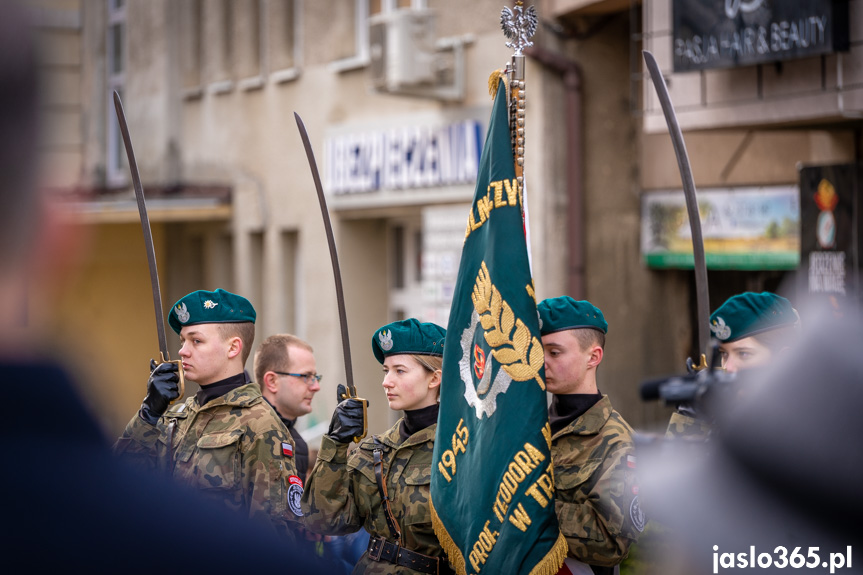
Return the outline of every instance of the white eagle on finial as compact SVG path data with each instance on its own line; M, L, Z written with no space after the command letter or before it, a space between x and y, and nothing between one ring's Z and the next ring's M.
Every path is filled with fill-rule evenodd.
M529 39L535 34L538 24L538 20L535 6L529 6L525 12L521 5L516 5L513 11L508 7L504 7L501 12L501 28L506 37L512 41L506 43L507 47L515 49L516 54L520 55L523 49L534 45Z

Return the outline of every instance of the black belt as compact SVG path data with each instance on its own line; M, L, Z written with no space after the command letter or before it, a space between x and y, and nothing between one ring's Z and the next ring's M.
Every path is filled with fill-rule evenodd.
M367 550L370 559L377 562L383 561L402 566L424 573L436 575L444 575L454 573L444 558L428 556L420 553L408 550L381 537L371 536Z

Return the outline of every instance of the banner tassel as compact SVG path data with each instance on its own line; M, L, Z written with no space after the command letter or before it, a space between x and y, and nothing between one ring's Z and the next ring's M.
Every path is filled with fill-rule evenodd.
M448 558L450 564L458 575L466 575L466 566L464 558L459 549L447 531L443 523L440 519L430 498L429 502L432 518L432 522L435 533Z

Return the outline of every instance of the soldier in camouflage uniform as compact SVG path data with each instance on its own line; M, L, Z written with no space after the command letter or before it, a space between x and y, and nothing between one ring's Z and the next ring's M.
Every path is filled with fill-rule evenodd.
M713 335L719 342L719 351L724 369L730 373L768 366L799 337L799 316L787 299L769 292L756 293L746 292L729 298L710 316L710 328ZM691 405L681 405L671 417L665 437L701 440L707 439L711 433L711 425L699 417Z
M433 450L439 405L438 401L445 330L437 325L410 319L384 326L376 331L372 339L373 352L385 371L383 384L390 409L404 410L405 416L383 435L365 438L352 453L348 454L348 445L364 428L363 413L358 401L349 399L341 402L334 413L329 432L324 437L302 502L307 527L321 534L347 534L364 527L371 535L369 546L355 567L353 573L413 575L419 573L447 573L451 572L432 526L429 493Z
M212 292L196 291L176 302L169 315L169 324L181 337L182 346L179 353L186 377L202 386L197 394L168 409L169 403L179 395L177 364L152 364L147 394L140 410L129 423L113 449L121 457L144 467L161 469L182 483L200 490L208 497L222 502L230 508L271 526L279 533L287 536L289 523L301 521L300 500L303 482L297 476L292 456L293 448L288 431L270 406L263 400L259 385L247 381L243 368L254 337L255 310L246 299L222 290Z
M561 530L569 545L567 564L572 572L592 572L597 575L615 573L615 567L627 556L629 549L644 528L645 520L639 504L635 465L635 450L630 426L612 406L609 398L598 391L595 372L602 360L607 326L601 311L590 303L563 296L542 301L538 306L542 339L545 355L546 389L554 395L548 414L552 432L556 511Z

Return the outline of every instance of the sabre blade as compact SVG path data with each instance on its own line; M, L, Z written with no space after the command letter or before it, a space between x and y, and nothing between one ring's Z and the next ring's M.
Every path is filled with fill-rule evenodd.
M357 392L353 380L352 365L343 288L337 252L326 200L314 154L306 128L300 116L295 112L294 114L309 163L313 178L322 214L332 265L335 284L346 375L347 388L352 397L357 397Z
M160 352L160 363L175 363L178 368L178 385L179 395L177 399L182 398L184 394L184 373L181 360L171 360L168 350L159 280L154 247L150 225L142 186L121 99L117 91L113 91L113 97L116 111L128 159L141 223L148 263L155 314L158 341Z
M127 124L122 103L118 92L114 91L113 95L115 107L126 151L133 182L134 191L138 208L145 245L151 282L153 301L155 311L158 342L160 351L165 359L170 359L165 328L158 273L151 230L142 186Z
M696 190L687 151L666 84L655 59L651 52L644 50L643 55L665 117L677 159L684 192L692 236L695 278L699 353L703 355L707 353L710 341L709 318L709 297L705 256L700 218L698 210ZM706 367L706 362L700 358L700 364Z

